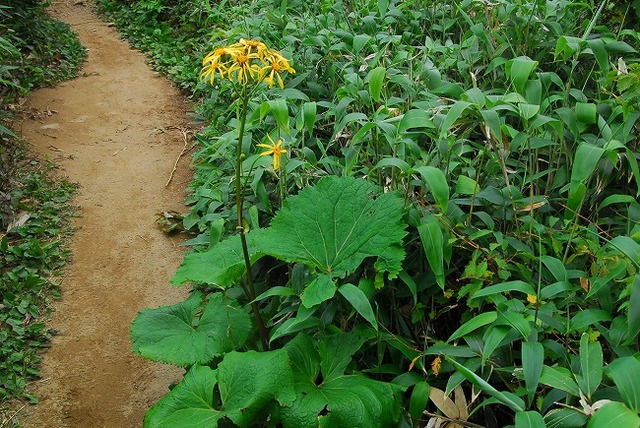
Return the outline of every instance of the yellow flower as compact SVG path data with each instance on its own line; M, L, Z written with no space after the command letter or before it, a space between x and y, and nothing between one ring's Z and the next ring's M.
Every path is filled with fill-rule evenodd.
M276 78L280 87L285 88L281 75L285 71L293 74L295 71L284 56L275 50L271 50L261 41L241 38L239 42L223 47L216 48L203 59L203 67L201 73L201 79L213 84L217 74L241 85L246 85L251 82L260 83L264 80L272 88Z
M538 299L536 295L531 294L527 294L527 301L531 304L536 304L538 301Z
M267 135L268 139L270 140L271 144L257 144L258 147L262 147L268 149L260 154L260 156L264 156L273 155L273 161L274 171L277 171L280 167L280 159L282 155L287 153L286 149L281 148L283 142L280 138L276 144L271 137Z
M226 65L222 62L221 63L222 58L228 54L227 49L223 47L224 48L218 48L213 51L206 56L203 60L203 67L201 73L201 79L204 80L208 78L211 85L213 85L215 74L218 73L223 77L226 69Z
M268 73L264 80L268 84L271 89L274 85L274 77L276 77L279 85L281 89L284 89L284 84L281 75L282 72L286 71L294 75L295 70L291 67L287 59L279 53L275 51L270 51L268 56L266 59L269 65L263 68L263 72Z
M439 371L441 367L441 360L440 356L438 356L432 361L431 366L431 368L435 376L437 377L439 373Z
M203 67L201 73L201 80L209 79L210 84L213 84L216 73L219 73L222 78L228 70L230 61L236 56L242 52L241 47L237 45L216 48L203 59Z
M234 81L232 73L236 73L236 79L239 84L247 83L251 80L253 80L261 73L261 68L252 61L258 58L256 53L241 52L232 56L233 60L232 59L231 64L226 73L230 81Z
M260 59L264 59L266 54L269 50L266 45L262 42L256 40L248 39L240 39L239 44L245 48L247 54L256 53Z

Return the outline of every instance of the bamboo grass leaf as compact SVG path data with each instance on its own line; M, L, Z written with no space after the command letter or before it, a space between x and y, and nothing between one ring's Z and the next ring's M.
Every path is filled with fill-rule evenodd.
M580 396L580 390L577 384L573 378L570 371L563 367L553 367L544 365L539 382L543 384L566 392L576 397Z
M525 86L532 71L538 66L538 62L524 56L521 56L507 62L506 65L506 72L516 90L521 94L525 94Z
M603 371L603 357L602 348L599 342L589 342L589 338L588 334L583 334L580 343L580 356L581 375L576 377L580 389L590 401L593 394L601 383Z
M601 408L597 410L594 416L590 418L587 428L606 428L615 427L636 428L640 427L640 418L636 413L629 409L621 403L617 402L612 402L605 405Z
M524 412L517 412L515 416L515 428L547 428L544 420L541 414L536 411L528 411Z
M522 361L525 383L527 390L527 395L530 403L532 403L538 386L543 369L544 355L544 349L542 344L538 342L523 342L521 351L522 357Z
M413 388L410 399L409 408L409 413L414 421L420 420L423 416L423 412L426 408L429 399L430 393L430 387L428 383L421 381L416 384Z
M616 385L625 404L636 413L640 413L640 386L638 382L640 378L640 362L634 357L630 356L616 359L609 364L605 369L606 374L613 380Z
M635 274L634 280L631 292L627 316L627 331L626 342L630 344L634 342L640 332L640 274Z
M377 330L378 328L373 310L370 302L362 290L352 284L343 284L338 290L341 295L352 305L355 310Z
M500 293L517 291L527 295L535 295L536 292L532 285L523 281L518 280L514 281L505 282L486 287L477 292L473 294L472 299L476 299L481 297L485 297Z
M314 126L316 121L317 111L317 106L316 102L305 102L302 107L303 121L305 127L310 137L313 135Z
M336 291L336 285L328 275L320 275L309 284L308 284L301 296L301 300L303 305L308 308L311 308L333 297Z
M421 166L414 169L422 176L422 177L433 195L436 205L442 214L446 212L449 200L449 186L443 171L437 168L430 166Z
M491 323L495 322L498 316L497 312L493 311L484 312L473 318L465 323L456 330L449 338L446 342L451 342L459 338L464 336L469 333Z
M474 385L510 408L516 412L524 412L525 404L519 397L512 393L508 392L499 391L482 378L468 369L464 366L451 358L447 356L447 360L459 371Z
M443 291L445 287L444 258L444 237L438 221L433 215L427 222L418 226L418 231L423 248L430 266L435 275L437 283Z
M381 92L383 86L383 82L386 74L386 69L383 67L377 67L372 70L368 73L369 83L369 90L371 98L376 102L380 102Z

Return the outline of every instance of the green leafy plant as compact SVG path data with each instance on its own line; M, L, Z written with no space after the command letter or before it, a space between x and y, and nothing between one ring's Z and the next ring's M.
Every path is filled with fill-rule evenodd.
M640 219L637 123L637 33L609 20L610 3L587 4L561 0L545 2L463 0L425 5L412 1L299 2L236 4L214 11L198 6L198 18L218 25L208 35L221 43L250 36L283 48L299 71L282 86L247 103L247 135L286 141L287 153L276 176L265 159L248 153L238 169L230 159L236 160L238 122L232 96L223 83L208 89L196 116L208 124L199 136L189 213L183 222L196 236L187 243L194 247L172 280L175 285L191 282L204 293L221 293L243 305L255 303L268 331L270 349L290 349L290 344L309 340L322 361L324 342L337 329L344 333L371 329L349 368L373 381L404 387L400 414L385 425L446 422L487 426L602 426L615 411L635 425L638 409L619 373L633 373L639 342L638 288ZM242 195L247 247L245 258L240 237L225 238L239 227L234 175L240 170L247 181ZM255 294L249 298L239 285L248 273L254 278ZM259 350L256 330L242 346ZM393 403L380 401L395 416ZM234 19L231 13L243 9L242 19ZM325 402L328 410L342 404Z
M6 0L0 9L0 50L3 60L0 69L0 98L3 103L14 102L16 97L25 95L27 91L40 86L50 85L75 76L86 56L86 52L68 25L47 16L44 9L46 2L36 1L22 1Z
M42 357L40 351L46 346L53 333L45 324L51 299L59 297L60 292L55 279L71 255L67 245L70 232L69 221L74 212L69 203L75 192L75 186L64 180L56 179L52 169L40 165L34 160L29 160L23 150L19 163L21 172L13 177L14 186L11 197L16 214L8 225L8 232L0 233L0 333L1 342L0 351L0 401L3 405L11 400L24 398L37 403L37 398L27 388L27 383L39 376L39 363Z
M274 331L271 340L305 329L317 330L322 321L310 316L323 307L334 305L336 289L353 308L377 330L377 323L370 303L363 289L347 283L337 287L334 281L356 271L367 257L377 256L376 266L380 275L386 272L396 275L403 257L400 244L405 233L401 221L402 208L400 198L392 194L380 194L378 189L365 181L348 178L327 177L289 199L268 228L251 231L247 235L247 243L262 257L267 255L285 261L303 263L317 271L299 294L294 288L274 287L262 294L258 300L276 295L297 296L301 305L296 316ZM309 336L300 336L285 345L294 367L292 381L286 386L286 376L273 388L296 387L305 399L283 405L278 414L286 426L312 426L322 412L326 411L326 421L339 424L358 423L372 423L382 426L399 418L398 390L389 384L356 375L345 376L344 371L350 359L368 337L354 333L328 337L315 350ZM244 341L233 333L249 322L240 320L245 314L232 303L223 303L222 292L216 292L196 323L194 316L202 298L196 293L184 303L171 307L146 310L138 316L132 327L134 351L153 359L181 365L210 362L219 354L230 350L216 346L220 334L224 344L235 337L234 347L242 346ZM244 262L239 239L231 238L218 244L205 253L194 253L188 256L176 274L175 282L203 281L224 289L228 295L244 273L240 268ZM311 214L318 200L332 208L333 215L321 217ZM188 349L182 349L187 331L193 338ZM319 236L320 240L300 235L304 229L313 238ZM353 405L363 408L361 413L353 413ZM306 215L311 224L298 221ZM322 382L315 384L321 368ZM317 251L311 246L319 243L323 246ZM194 373L189 379L193 383L198 376ZM233 420L242 427L247 423ZM333 321L325 316L324 323ZM300 384L306 378L309 385ZM229 310L237 314L229 317ZM219 367L228 359L226 355ZM297 218L297 224L289 224Z

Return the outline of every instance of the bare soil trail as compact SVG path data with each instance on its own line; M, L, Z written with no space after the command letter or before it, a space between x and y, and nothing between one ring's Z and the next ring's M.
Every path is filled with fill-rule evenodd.
M51 326L59 331L44 359L43 380L33 385L41 403L22 410L24 428L128 428L141 426L144 412L165 393L170 382L181 378L182 370L146 361L130 352L129 330L131 321L142 308L175 303L183 299L186 291L172 288L167 282L183 258L178 240L166 237L156 223L158 213L167 210L183 211L183 191L189 176L186 159L182 159L170 185L164 186L185 143L180 128L188 124L188 104L178 91L145 64L145 57L122 41L114 29L99 20L92 10L92 4L84 0L53 1L52 14L73 27L88 50L88 59L79 78L31 94L23 107L25 115L18 129L38 152L55 161L72 180L80 184L78 203L81 209L72 243L73 259L62 282L63 298L57 303Z

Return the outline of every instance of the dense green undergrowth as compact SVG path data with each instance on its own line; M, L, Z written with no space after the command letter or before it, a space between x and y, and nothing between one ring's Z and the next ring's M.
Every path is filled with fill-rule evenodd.
M26 403L36 402L38 398L29 392L28 384L38 378L42 351L46 348L53 331L46 326L52 300L60 296L57 278L71 255L67 246L70 232L69 222L74 213L71 200L75 192L75 186L62 178L53 164L38 160L29 153L28 144L8 129L15 112L12 106L31 89L52 84L74 76L85 56L85 51L67 25L51 19L45 13L45 1L4 1L0 7L0 307L0 422L2 426L17 426L17 411Z
M18 1L14 0L5 0L0 6L0 99L4 105L14 101L18 96L22 96L35 87L48 86L75 76L79 66L86 56L86 52L67 24L50 18L44 11L48 2L39 0Z
M39 378L39 366L44 352L54 331L47 326L52 301L60 296L59 278L70 257L68 245L71 233L70 220L75 213L71 200L75 193L75 186L61 177L52 164L39 161L30 154L25 143L15 138L5 139L5 143L10 140L14 150L11 162L15 169L12 174L8 196L11 215L2 217L0 235L0 416L3 426L18 426L19 410L26 403L37 403L37 397L30 392L29 384Z
M131 327L135 351L148 358L187 367L185 379L147 413L146 426L204 426L231 423L240 426L447 426L607 427L615 416L623 426L640 426L639 354L640 308L640 179L638 138L640 64L636 47L640 36L633 26L634 4L518 0L439 2L364 0L328 2L187 2L176 0L100 1L101 6L145 49L152 49L155 63L200 99L197 118L208 125L199 133L189 212L183 224L196 235L188 244L194 247L172 280L174 284L194 283L197 291L183 304L143 311ZM285 87L255 91L246 106L237 85L218 77L210 87L196 80L202 57L215 47L230 45L241 38L261 40L283 52L297 72L286 77ZM279 139L287 151L278 170L255 146ZM240 133L240 172L235 170Z
M52 331L46 326L49 304L52 298L59 298L60 292L56 280L70 256L67 245L70 232L69 221L75 210L69 203L75 192L75 186L67 181L55 177L56 173L52 165L43 165L39 161L27 157L25 146L18 160L19 171L13 178L14 186L12 191L15 213L12 224L3 224L3 231L0 235L0 289L2 297L0 304L0 363L0 401L16 398L26 398L36 402L36 397L25 392L27 381L37 378L42 349L47 346Z

